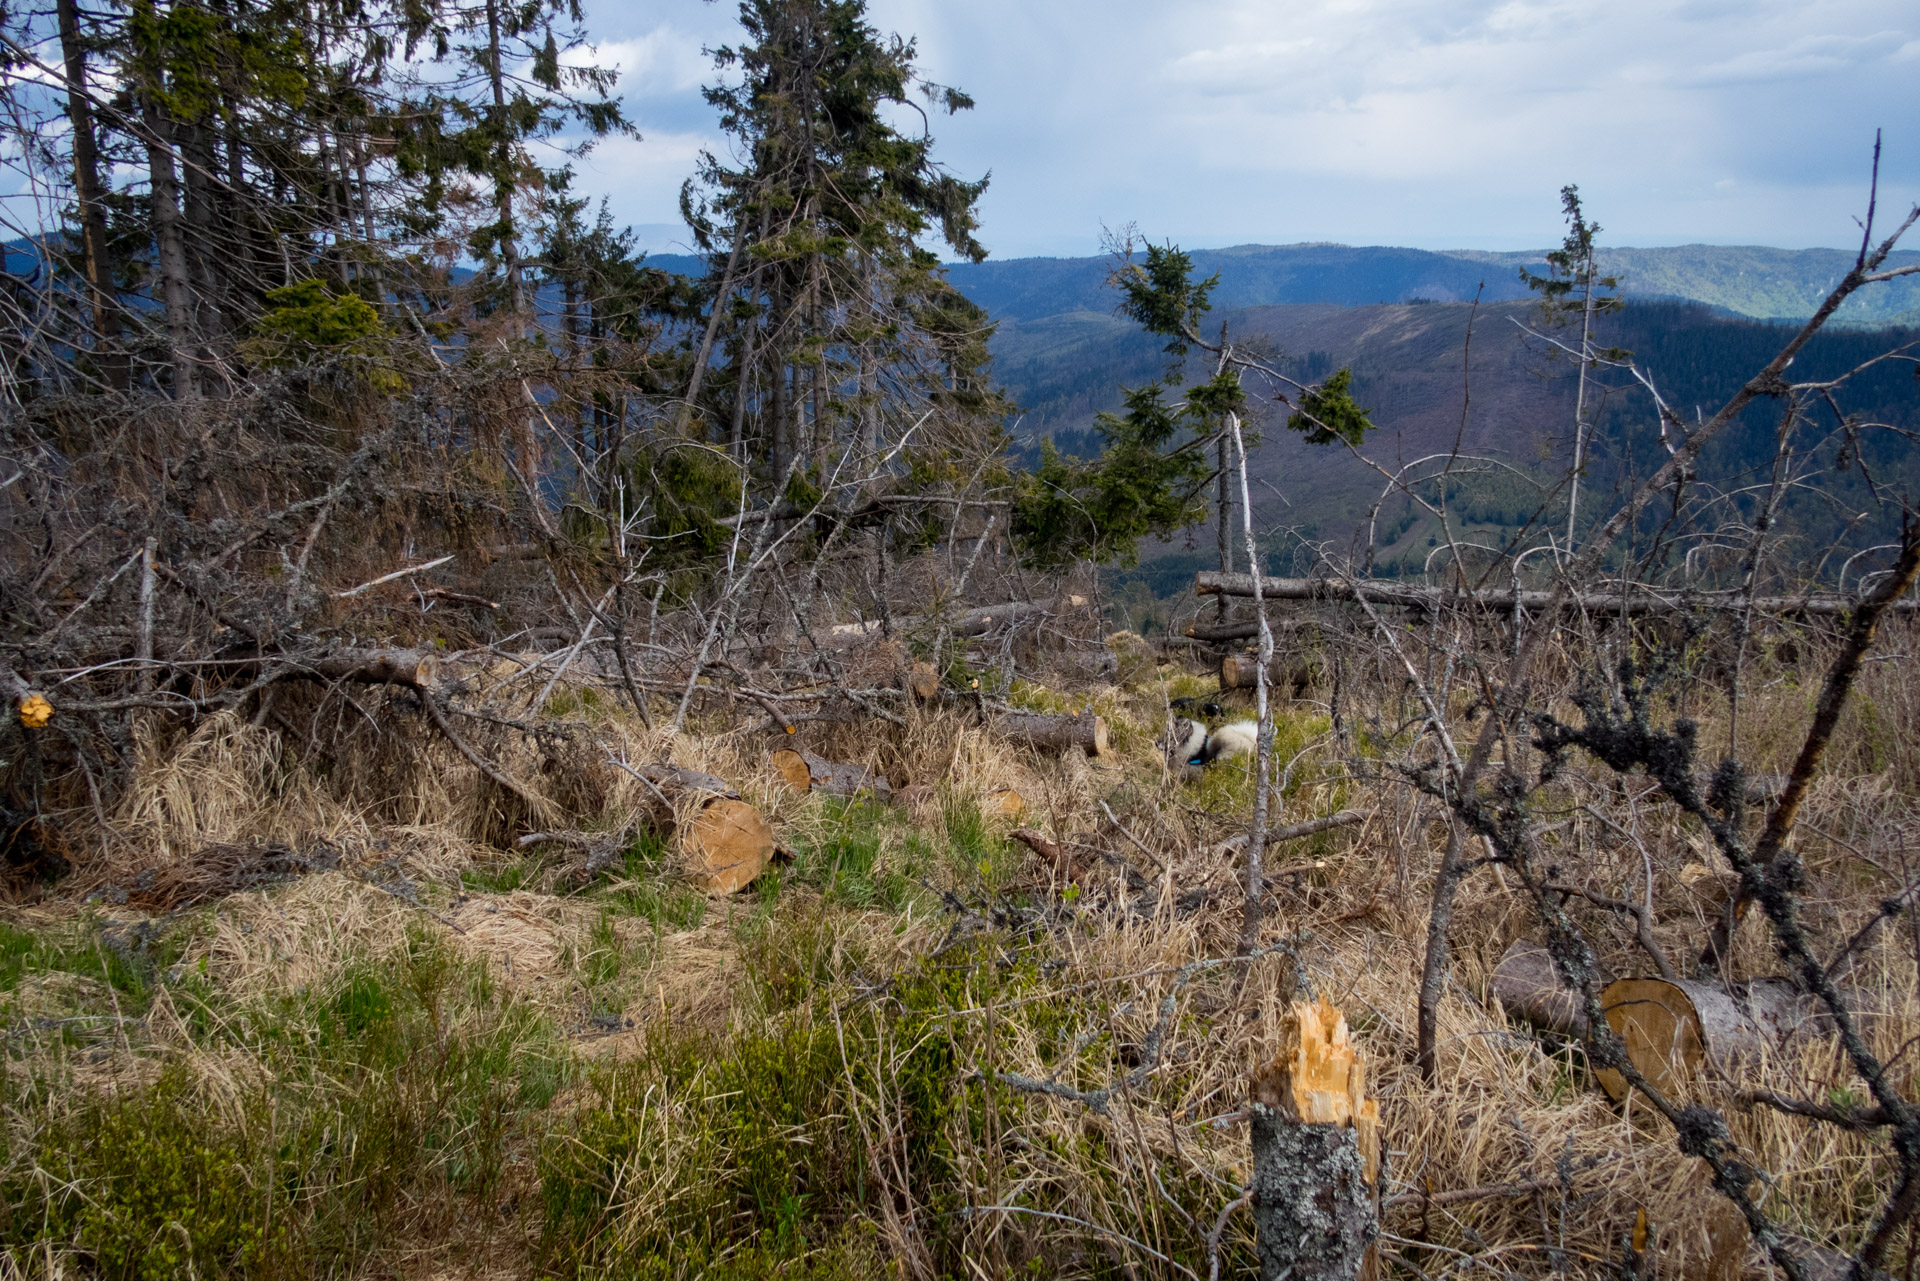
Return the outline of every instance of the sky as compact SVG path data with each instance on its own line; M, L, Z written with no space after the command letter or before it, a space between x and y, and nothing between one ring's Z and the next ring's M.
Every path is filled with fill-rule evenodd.
M964 178L991 172L981 236L997 258L1100 253L1102 228L1126 225L1190 248L1325 241L1434 248L1533 249L1560 239L1559 188L1574 181L1613 245L1764 244L1792 248L1858 244L1875 127L1885 128L1881 217L1920 201L1920 4L1912 0L1289 0L870 0L876 27L916 38L925 75L971 93L976 109L935 122L936 156ZM738 39L730 0L587 0L598 60L622 68L621 93L644 138L607 142L578 166L581 189L609 197L617 220L637 225L656 252L686 243L676 212L679 187L703 147L724 148L699 88L715 76L703 49Z

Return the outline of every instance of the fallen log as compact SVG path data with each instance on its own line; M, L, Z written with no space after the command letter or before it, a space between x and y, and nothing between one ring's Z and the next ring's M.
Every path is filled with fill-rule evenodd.
M1673 981L1652 977L1611 978L1603 973L1599 997L1608 1025L1624 1043L1630 1063L1669 1097L1684 1097L1693 1074L1706 1062L1729 1079L1803 1037L1831 1029L1818 1001L1783 979L1763 979L1732 985L1688 979ZM1505 1009L1535 1026L1571 1040L1587 1040L1588 1024L1580 993L1562 981L1547 950L1536 943L1520 940L1509 947L1491 977L1490 990ZM1619 1071L1599 1068L1594 1075L1603 1089L1616 1103L1625 1098L1629 1088Z
M1071 748L1082 748L1091 756L1107 755L1110 751L1107 725L1103 718L1088 712L1076 716L1019 712L998 714L987 721L987 727L995 736L1011 742L1043 750L1063 752Z
M754 881L772 859L775 847L772 830L764 816L725 781L698 771L660 764L629 769L644 785L643 814L656 830L674 839L690 880L708 893L731 894Z
M1407 607L1432 613L1445 609L1477 608L1508 612L1516 610L1540 611L1555 605L1555 593L1535 590L1490 589L1468 594L1450 590L1367 581L1261 577L1260 596L1267 600L1326 601ZM1562 609L1637 616L1698 611L1753 611L1768 614L1844 615L1859 603L1852 597L1829 594L1747 597L1735 592L1682 593L1641 587L1632 592L1571 593L1557 603ZM1204 571L1196 574L1195 594L1251 597L1254 593L1252 575ZM1920 600L1908 598L1890 603L1888 608L1908 612L1920 609Z
M340 649L316 655L288 656L288 677L370 684L388 684L424 690L437 688L441 660L433 653L425 650L380 648L376 649ZM263 665L273 660L262 658Z
M1204 623L1197 620L1186 627L1184 634L1186 638L1208 642L1226 642L1258 638L1260 627L1258 619L1237 619L1224 622ZM1268 630L1277 636L1311 625L1309 620L1278 618L1268 618Z
M1313 1003L1295 1002L1282 1021L1279 1053L1253 1073L1250 1109L1252 1158L1251 1197L1262 1281L1345 1281L1378 1275L1380 1135L1378 1101L1367 1097L1364 1056L1352 1043L1346 1019L1325 999Z
M862 766L838 763L797 748L782 748L771 753L770 763L789 790L801 796L817 791L840 797L851 797L864 794L884 802L892 799L892 789L887 779Z
M1088 602L1086 596L1070 595L1052 600L1008 602L972 608L953 616L949 621L949 634L959 638L980 637L1000 628L1009 627L1085 607ZM924 629L940 622L937 616L907 615L889 620L886 627L881 619L834 625L821 634L822 643L828 648L843 648L880 636L886 631L907 632Z
M1818 1001L1785 979L1767 978L1732 985L1688 979L1674 980L1632 976L1609 983L1598 993L1607 1022L1624 1043L1630 1062L1668 1097L1685 1097L1692 1075L1706 1062L1728 1079L1787 1048L1795 1040L1831 1030ZM1610 1068L1594 1073L1603 1090L1617 1103L1630 1091L1623 1076Z

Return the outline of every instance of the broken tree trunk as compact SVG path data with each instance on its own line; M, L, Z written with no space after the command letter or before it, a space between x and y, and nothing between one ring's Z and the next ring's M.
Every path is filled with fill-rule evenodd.
M881 801L890 801L892 789L887 779L864 767L834 762L797 748L783 748L771 753L770 763L787 787L797 794L804 795L814 791L845 797L867 794Z
M1367 1097L1364 1061L1339 1010L1323 999L1314 1003L1294 1002L1282 1025L1277 1057L1253 1072L1251 1111L1253 1172L1250 1186L1262 1281L1351 1281L1378 1276L1380 1151L1378 1102Z
M1084 749L1090 757L1109 754L1108 728L1104 719L1089 712L1076 716L1018 712L998 714L987 723L988 730L999 738L1043 750L1064 751L1070 748Z
M764 816L725 781L704 773L663 764L640 767L632 772L644 783L643 809L655 828L674 839L690 880L708 893L730 894L750 884L765 868L775 852L772 831Z
M1364 582L1262 577L1260 587L1262 599L1349 602L1405 607L1431 612L1447 609L1478 608L1508 612L1518 609L1536 611L1555 605L1555 594L1547 591L1484 590L1468 595L1453 591L1369 581ZM1645 587L1630 593L1610 592L1571 594L1560 600L1559 608L1606 614L1643 615L1700 611L1754 611L1770 614L1846 615L1858 604L1853 598L1828 594L1747 597L1735 592L1695 593L1662 592ZM1199 572L1194 586L1197 595L1253 596L1252 575ZM1920 601L1908 598L1889 603L1888 608L1908 612L1920 609Z

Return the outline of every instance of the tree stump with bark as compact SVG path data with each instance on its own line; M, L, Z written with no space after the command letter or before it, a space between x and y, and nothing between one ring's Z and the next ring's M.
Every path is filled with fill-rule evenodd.
M834 762L799 748L782 748L771 753L770 763L788 789L801 796L816 791L843 797L867 795L884 802L891 800L893 790L887 779L863 766Z
M1019 712L997 715L988 722L989 731L1001 739L1042 750L1062 752L1072 748L1082 749L1090 756L1108 755L1110 750L1107 724L1103 718L1090 712L1075 716Z
M1251 1111L1253 1170L1251 1189L1261 1275L1264 1281L1372 1281L1378 1274L1380 1153L1378 1101L1367 1097L1364 1060L1339 1009L1324 1001L1294 1002L1283 1022L1279 1054L1253 1073Z
M634 771L643 780L643 813L656 829L673 838L691 883L709 893L732 894L754 881L771 861L775 848L772 830L764 816L725 781L701 772L665 765L650 765Z

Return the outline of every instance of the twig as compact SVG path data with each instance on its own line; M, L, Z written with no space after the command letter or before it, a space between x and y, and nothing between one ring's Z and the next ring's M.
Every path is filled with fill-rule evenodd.
M1252 1201L1253 1191L1249 1189L1222 1208L1208 1237L1209 1281L1218 1281L1220 1270L1220 1246L1227 1223L1234 1212Z
M1866 1131L1885 1127L1895 1123L1883 1107L1859 1108L1841 1108L1798 1099L1769 1090L1754 1090L1739 1094L1739 1100L1745 1107L1766 1106L1780 1112L1826 1122L1852 1131Z
M1167 873L1166 865L1127 828L1113 813L1104 800L1099 802L1099 807L1110 823L1164 875Z
M426 571L448 563L456 559L456 555L450 554L428 562L394 571L349 589L330 593L333 599L345 599L359 596L380 585ZM464 598L470 600L478 598ZM497 605L491 607L498 609Z

